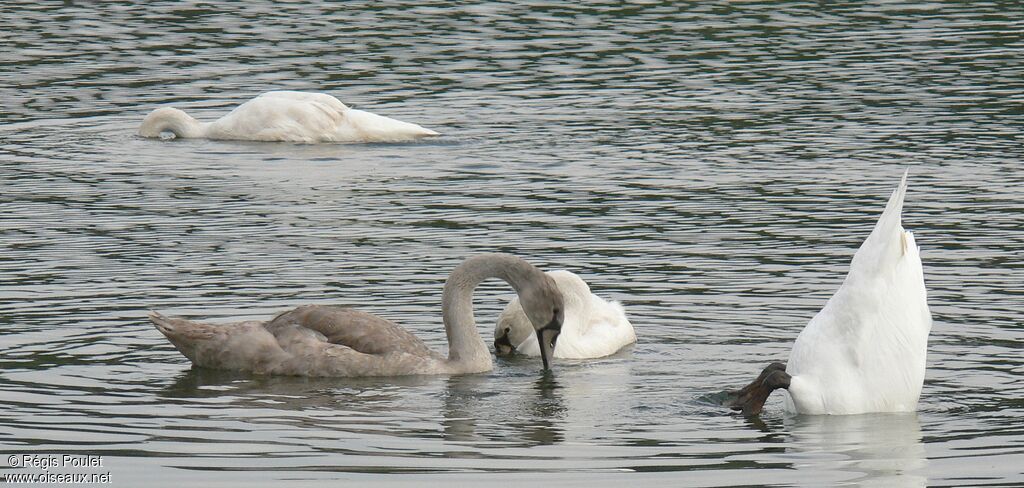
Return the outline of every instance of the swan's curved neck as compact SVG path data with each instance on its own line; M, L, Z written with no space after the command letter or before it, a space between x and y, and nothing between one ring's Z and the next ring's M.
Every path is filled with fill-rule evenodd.
M472 294L477 285L489 278L498 278L507 282L519 293L527 287L529 283L545 280L544 273L520 258L507 254L484 254L469 258L452 272L445 284L442 301L444 323L449 343L449 362L453 369L462 372L480 372L490 370L492 366L491 355L477 328L473 312Z
M139 135L143 137L159 137L162 132L170 132L179 138L194 138L203 137L207 124L202 123L180 110L169 107L165 107L154 110L144 120L139 130Z

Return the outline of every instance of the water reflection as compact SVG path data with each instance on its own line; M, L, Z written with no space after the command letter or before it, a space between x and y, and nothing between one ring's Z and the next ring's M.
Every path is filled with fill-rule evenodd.
M910 487L927 486L927 477L923 470L928 465L917 414L866 414L838 416L823 415L787 417L784 422L785 427L790 433L790 447L792 452L802 454L794 464L800 469L838 471L851 474L848 481L873 486L891 486Z
M370 413L395 412L403 409L412 394L423 394L432 385L441 382L440 378L429 376L412 376L377 378L316 378L289 376L265 376L241 372L223 371L193 367L182 374L161 392L162 397L170 399L210 399L219 400L236 407L259 407L290 411L317 410L332 410L353 413Z
M485 376L477 375L456 376L449 378L443 406L443 426L446 439L463 442L472 442L488 440L505 444L532 445L549 445L561 442L564 438L563 423L566 411L557 378L548 370L530 384L528 378L518 377L506 377L497 382ZM495 385L506 388L495 390Z

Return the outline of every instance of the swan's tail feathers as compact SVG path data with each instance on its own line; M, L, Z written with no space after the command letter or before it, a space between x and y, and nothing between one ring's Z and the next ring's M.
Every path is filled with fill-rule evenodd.
M901 216L904 200L907 190L907 183L908 169L904 173L898 187L893 191L883 212L871 233L855 254L851 268L884 269L894 266L901 258L909 253L916 254L917 249L912 234L903 230L901 223Z
M902 176L900 184L893 192L890 197L883 213L875 227L872 236L876 233L887 235L894 235L898 230L902 230L901 223L901 215L905 196L907 189L907 182L908 168Z
M195 363L195 357L196 344L214 338L217 334L217 328L213 326L178 318L170 318L151 310L149 317L159 331L184 355Z
M344 113L351 124L357 128L363 139L369 142L394 142L409 141L429 137L439 136L439 133L416 124L406 122L360 110L350 109Z

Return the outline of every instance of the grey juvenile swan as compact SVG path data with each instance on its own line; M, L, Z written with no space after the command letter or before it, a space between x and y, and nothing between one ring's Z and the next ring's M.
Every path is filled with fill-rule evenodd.
M563 321L564 306L561 295L554 281L542 271L512 254L480 254L467 259L454 270L445 283L442 301L442 314L449 345L449 354L446 358L426 346L420 339L386 319L365 312L343 307L308 305L280 314L268 322L250 321L225 325L213 325L166 317L151 311L150 319L178 350L198 367L269 374L332 377L349 377L476 373L492 370L491 353L477 330L472 308L472 294L477 285L488 278L501 278L515 289L542 345L542 360L546 370Z

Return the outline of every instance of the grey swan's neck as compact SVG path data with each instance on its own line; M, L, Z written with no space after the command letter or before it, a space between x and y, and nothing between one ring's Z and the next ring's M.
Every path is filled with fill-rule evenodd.
M143 137L155 138L164 132L171 132L178 138L200 138L205 136L208 124L200 122L182 111L171 107L164 107L155 110L146 116L139 130L139 135Z
M529 293L531 289L544 283L547 277L543 272L525 261L512 255L495 253L478 255L468 259L452 271L444 286L442 302L443 319L449 344L449 352L448 363L453 372L467 373L489 371L492 367L491 355L477 328L473 312L472 294L478 284L489 278L499 278L511 285L521 297Z

